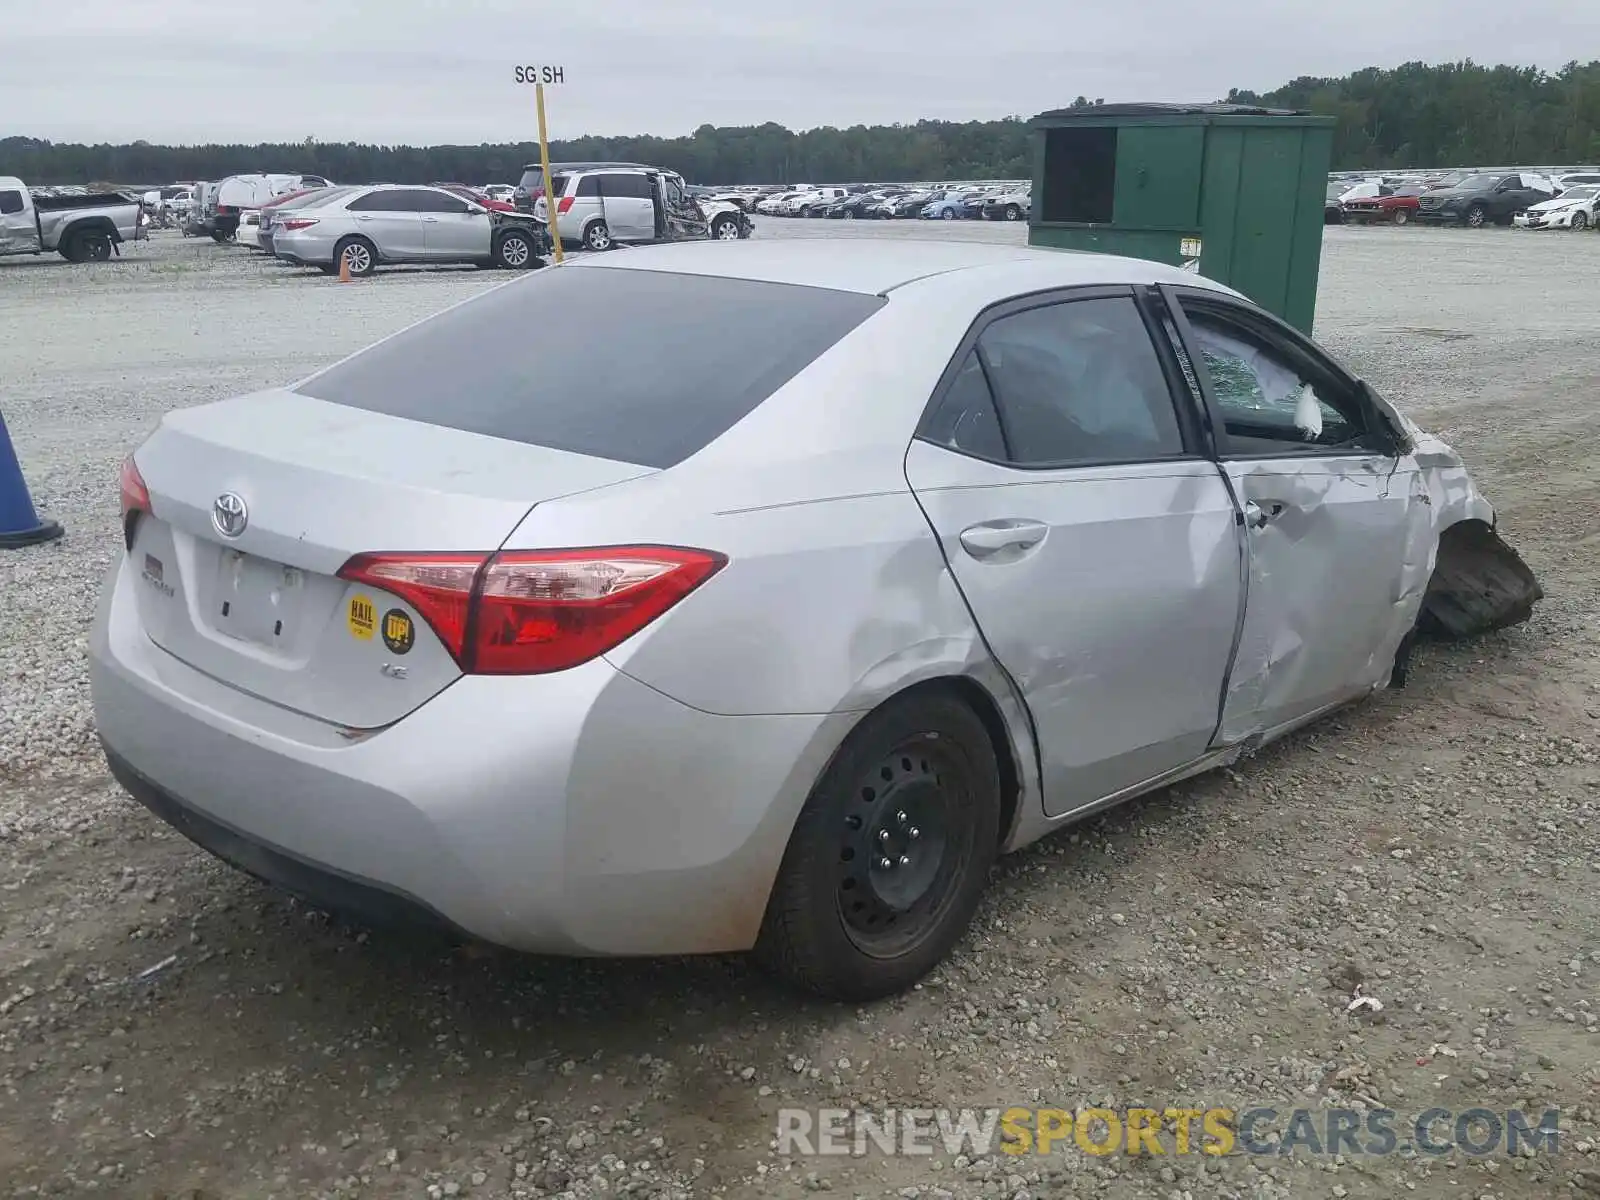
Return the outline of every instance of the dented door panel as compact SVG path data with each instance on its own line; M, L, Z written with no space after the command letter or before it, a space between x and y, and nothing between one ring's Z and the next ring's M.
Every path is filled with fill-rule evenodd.
M1218 746L1248 741L1382 684L1390 674L1398 648L1416 620L1427 585L1433 526L1426 485L1413 461L1367 454L1227 461L1223 464L1243 510L1246 565L1245 615L1224 701Z

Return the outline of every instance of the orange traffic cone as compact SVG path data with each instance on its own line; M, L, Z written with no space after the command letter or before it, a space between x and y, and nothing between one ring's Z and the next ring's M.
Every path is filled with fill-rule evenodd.
M348 283L352 281L348 252L340 255L339 283Z

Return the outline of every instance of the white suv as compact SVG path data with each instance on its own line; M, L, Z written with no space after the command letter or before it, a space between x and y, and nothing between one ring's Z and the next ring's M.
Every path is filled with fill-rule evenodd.
M811 209L845 198L848 193L844 187L822 187L792 197L785 202L781 210L785 215L798 216L809 216Z

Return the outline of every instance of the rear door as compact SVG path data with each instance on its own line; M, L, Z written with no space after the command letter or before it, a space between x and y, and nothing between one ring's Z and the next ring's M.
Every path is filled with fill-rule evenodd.
M1181 308L1186 353L1211 411L1221 462L1242 508L1248 575L1245 617L1223 713L1221 740L1229 744L1300 720L1366 691L1388 678L1399 643L1414 622L1425 585L1431 531L1422 482L1413 459L1396 457L1392 437L1355 382L1300 335L1259 311L1210 292L1170 291Z
M376 190L351 202L345 207L353 216L357 230L375 243L382 258L391 260L424 258L426 253L420 207L427 195L423 189L392 188Z
M1240 548L1235 506L1216 464L1203 454L1192 406L1180 397L1176 366L1159 356L1143 311L1129 289L1103 289L1021 301L986 313L957 355L906 458L906 471L985 639L1026 700L1038 733L1047 813L1062 815L1161 775L1203 756L1213 737L1242 603Z
M605 219L614 240L632 242L648 241L655 237L655 223L653 197L650 181L643 172L614 171L595 173L602 200Z
M429 258L454 261L486 261L490 256L490 224L486 211L471 212L468 202L455 194L439 189L427 189L425 198L420 201L425 251Z

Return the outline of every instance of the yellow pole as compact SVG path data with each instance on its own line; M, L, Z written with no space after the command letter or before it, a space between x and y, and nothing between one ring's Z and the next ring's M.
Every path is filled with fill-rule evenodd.
M553 257L557 264L563 263L563 253L557 218L558 198L552 195L550 167L543 83L536 83L535 90L541 162L543 176L548 230L551 236Z

